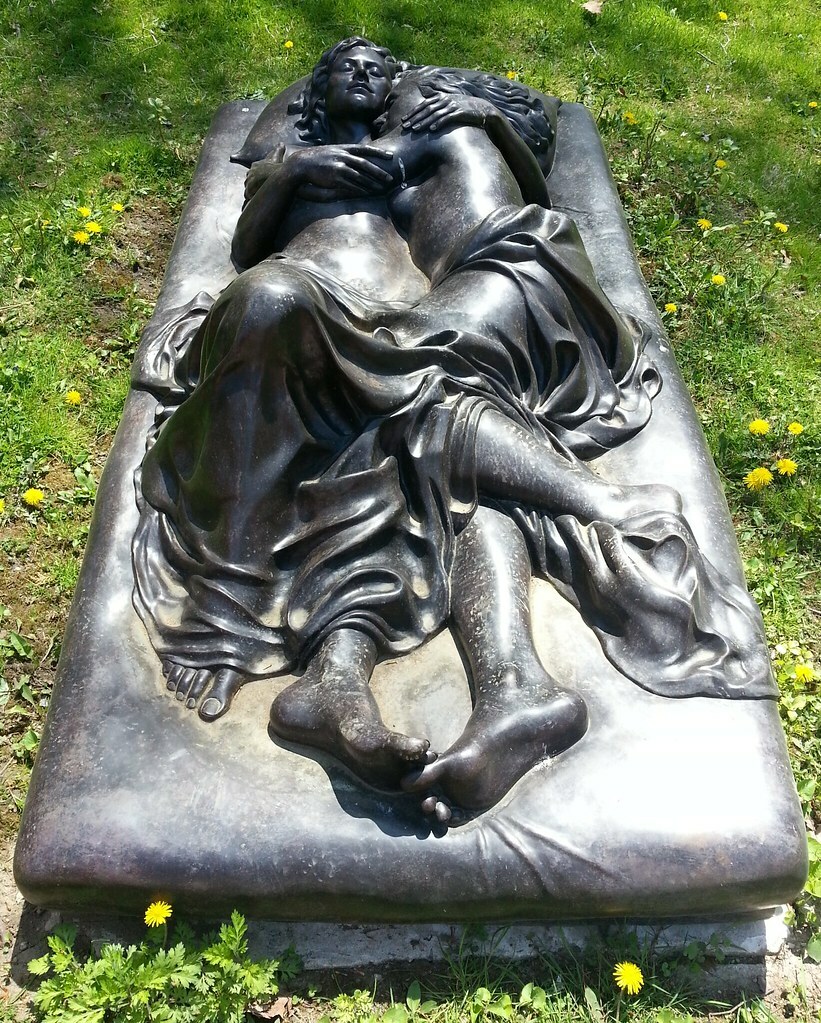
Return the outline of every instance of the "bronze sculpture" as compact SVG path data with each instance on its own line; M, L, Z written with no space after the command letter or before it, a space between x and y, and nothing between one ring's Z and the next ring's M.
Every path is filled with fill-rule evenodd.
M139 345L122 422L107 463L17 845L14 874L27 899L42 906L110 906L138 912L160 891L180 910L212 915L236 909L277 920L480 922L760 912L792 898L807 876L806 840L757 613L746 591L721 485L636 259L596 126L587 109L478 71L408 67L361 39L330 49L310 80L296 82L269 102L237 100L220 108L208 133L155 311Z
M554 580L596 629L612 662L641 686L664 695L759 695L772 693L766 650L756 636L757 613L746 594L725 582L697 550L675 492L662 486L616 486L601 479L582 461L624 442L645 426L661 379L643 350L649 328L616 312L601 291L571 219L552 211L540 162L552 132L542 107L521 86L433 69L401 70L388 52L355 37L327 50L302 98L301 143L252 166L232 250L239 277L218 298L175 371L185 399L166 409L141 471L141 522L135 546L136 606L164 663L169 689L205 719L223 715L241 684L300 666L305 673L274 701L270 726L279 737L333 753L367 784L419 792L425 810L447 821L453 807L474 812L491 806L535 763L576 743L586 729L585 703L545 672L533 644L527 594L532 569ZM386 729L368 685L377 658L405 654L449 622L470 668L475 708L462 736L448 751L432 753L426 740Z

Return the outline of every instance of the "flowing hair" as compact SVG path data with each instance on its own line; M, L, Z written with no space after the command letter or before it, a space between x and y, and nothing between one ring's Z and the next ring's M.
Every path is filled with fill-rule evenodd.
M288 109L288 113L301 113L295 124L295 128L304 142L315 144L322 144L330 141L330 131L326 110L326 95L328 82L333 64L339 55L355 47L367 47L381 56L386 62L392 81L396 80L405 66L397 61L388 49L377 45L366 38L355 36L343 40L326 50L322 55L313 70L310 81L300 96Z
M427 67L407 72L405 77L416 82L422 95L426 97L447 93L468 95L489 101L505 116L520 137L539 160L544 159L553 140L554 131L541 100L532 96L528 89L516 82L487 73L476 74L466 77L457 71ZM395 97L391 94L388 98L385 113L378 118L373 126L377 134L383 128Z

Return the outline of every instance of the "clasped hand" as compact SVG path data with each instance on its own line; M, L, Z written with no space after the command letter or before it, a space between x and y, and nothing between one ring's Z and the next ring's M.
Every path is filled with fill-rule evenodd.
M426 98L402 119L402 127L415 132L426 130L435 132L458 125L464 126L485 127L489 118L499 114L494 104L487 100L459 93L437 93Z
M322 202L327 202L365 196L388 194L399 182L393 165L394 159L391 152L366 144L348 145L324 145L299 149L293 152L283 161L277 159L260 161L252 166L246 178L245 195L247 201L259 190L274 173L281 173L299 198Z

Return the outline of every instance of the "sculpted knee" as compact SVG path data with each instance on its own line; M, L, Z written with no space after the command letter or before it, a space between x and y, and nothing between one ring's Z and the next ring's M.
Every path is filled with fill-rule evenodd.
M313 287L299 273L284 265L271 263L256 267L242 274L231 287L231 302L246 328L269 336L275 335L302 313L316 307L316 298Z

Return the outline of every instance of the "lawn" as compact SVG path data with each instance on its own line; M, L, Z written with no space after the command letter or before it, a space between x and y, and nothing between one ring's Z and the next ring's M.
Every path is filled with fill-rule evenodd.
M0 820L7 851L13 842L53 680L66 615L87 535L95 489L127 392L130 360L154 303L204 134L216 108L227 99L269 97L310 70L321 50L340 38L360 32L413 62L480 67L588 106L598 119L648 284L660 309L723 480L752 590L764 613L791 756L810 831L821 831L821 790L815 790L821 753L821 395L821 91L821 19L816 1L715 0L606 0L596 15L571 0L458 3L447 0L205 0L199 3L122 0L5 0L0 15L0 341L0 702L2 706ZM809 935L819 930L811 891L795 908ZM812 893L821 895L821 864L816 860Z

